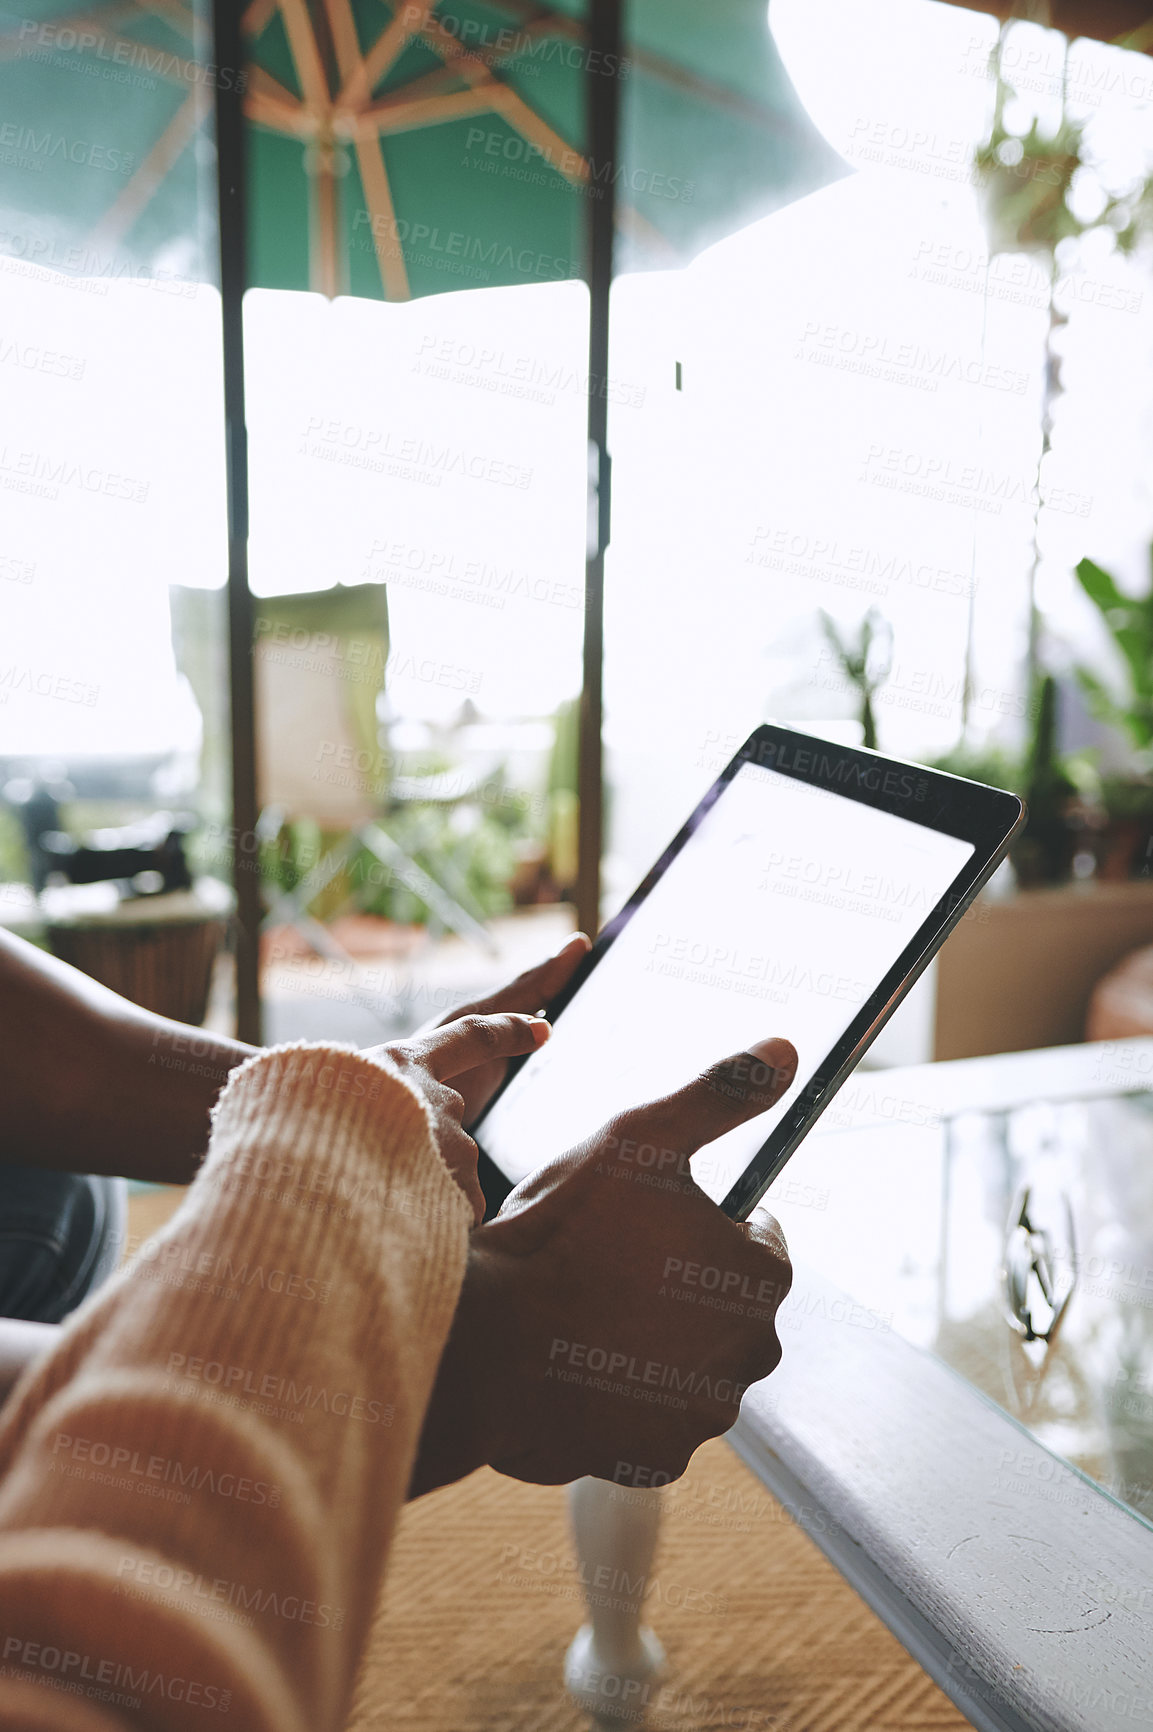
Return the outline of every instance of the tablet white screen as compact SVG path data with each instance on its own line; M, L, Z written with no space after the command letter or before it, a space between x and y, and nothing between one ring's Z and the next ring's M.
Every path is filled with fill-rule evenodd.
M744 764L555 1022L551 1040L522 1067L477 1129L478 1141L509 1180L518 1181L598 1128L614 1113L675 1090L708 1065L770 1035L789 1038L800 1057L795 1082L775 1108L711 1144L691 1163L695 1179L716 1202L725 1195L973 854L973 844L756 765Z

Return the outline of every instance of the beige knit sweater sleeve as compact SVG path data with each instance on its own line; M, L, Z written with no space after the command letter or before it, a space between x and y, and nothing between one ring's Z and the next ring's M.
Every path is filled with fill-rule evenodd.
M131 1728L322 1732L341 1726L462 1277L472 1213L439 1155L425 1105L395 1071L338 1047L296 1045L256 1057L234 1074L217 1105L208 1159L171 1224L65 1326L58 1346L17 1391L0 1432L0 1726L78 1732Z

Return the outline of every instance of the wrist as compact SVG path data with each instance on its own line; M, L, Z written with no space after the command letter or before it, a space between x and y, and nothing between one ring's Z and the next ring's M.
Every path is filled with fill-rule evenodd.
M408 1494L411 1499L455 1481L501 1457L505 1449L504 1428L506 1405L499 1386L499 1366L508 1347L495 1299L496 1274L491 1257L477 1233L472 1236L465 1276L453 1323L440 1363L421 1435L416 1462Z
M120 1032L120 1068L125 1080L140 1078L139 1099L152 1109L147 1116L162 1128L162 1135L154 1140L149 1154L153 1171L148 1176L168 1183L189 1183L199 1170L208 1148L211 1112L232 1071L261 1050L217 1033L158 1019L150 1023L130 1023Z

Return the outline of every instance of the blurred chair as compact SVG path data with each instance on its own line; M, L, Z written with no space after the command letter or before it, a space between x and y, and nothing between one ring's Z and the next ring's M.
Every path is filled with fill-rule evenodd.
M366 584L255 600L255 642L259 787L264 801L261 835L275 835L286 822L309 820L322 831L345 833L292 888L276 898L265 917L265 927L291 925L319 955L346 960L346 953L308 907L363 848L372 853L389 874L429 908L433 929L450 930L494 953L496 948L466 887L430 870L388 832L389 817L406 805L460 806L479 799L501 768L499 761L422 776L398 775L388 731L385 688L390 641L386 586Z

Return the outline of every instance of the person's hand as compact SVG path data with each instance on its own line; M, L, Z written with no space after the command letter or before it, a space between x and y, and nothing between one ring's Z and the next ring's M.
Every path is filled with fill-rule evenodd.
M549 1038L549 1024L531 1015L505 1013L486 1015L464 1012L437 1028L410 1038L363 1050L366 1058L386 1056L418 1091L431 1109L438 1150L469 1202L478 1223L484 1218L485 1204L477 1175L478 1147L464 1129L467 1096L475 1091L474 1073L504 1067L510 1059L533 1052Z
M776 1103L794 1077L797 1056L788 1041L770 1040L713 1066L695 1081L664 1099L619 1115L592 1138L515 1189L496 1218L474 1231L462 1295L424 1428L412 1496L488 1462L507 1475L539 1483L562 1483L587 1475L652 1485L678 1478L699 1444L734 1424L744 1388L769 1374L781 1358L774 1317L791 1284L791 1268L780 1227L764 1210L742 1225L727 1218L691 1179L691 1154Z
M580 932L572 935L552 957L528 970L488 996L458 1008L420 1031L422 1035L433 1027L442 1027L453 1020L469 1015L492 1015L500 1013L534 1013L546 1007L563 988L590 949L590 939ZM465 1099L464 1122L466 1126L475 1122L503 1080L507 1066L507 1058L495 1058L471 1070L456 1086Z

